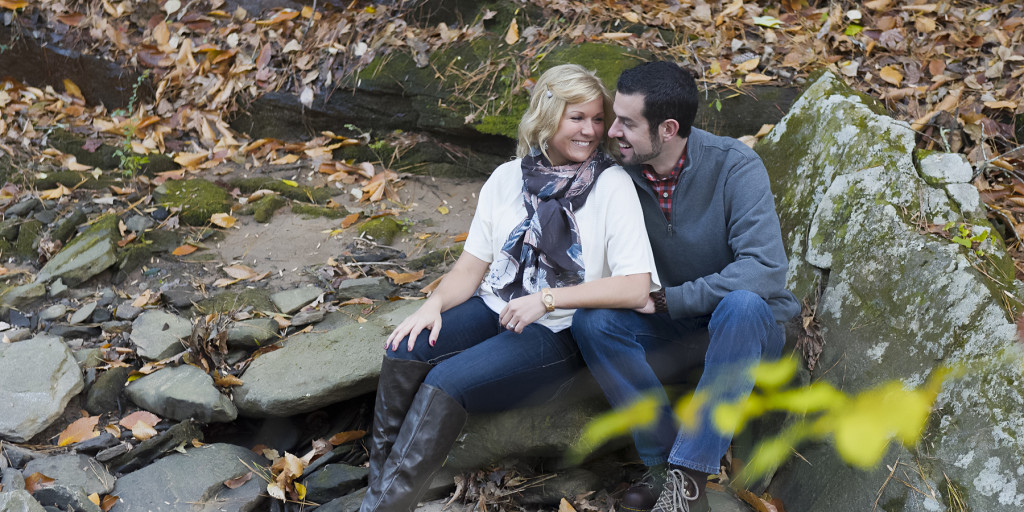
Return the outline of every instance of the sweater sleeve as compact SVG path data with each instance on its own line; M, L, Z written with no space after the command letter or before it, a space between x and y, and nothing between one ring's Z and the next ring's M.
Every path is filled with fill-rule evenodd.
M733 257L720 271L666 289L666 301L671 317L676 318L709 315L728 293L738 290L746 290L757 294L767 301L785 290L785 281L788 264L781 236L781 230L766 169L760 159L752 154L744 154L727 172L722 201L724 210L727 242Z

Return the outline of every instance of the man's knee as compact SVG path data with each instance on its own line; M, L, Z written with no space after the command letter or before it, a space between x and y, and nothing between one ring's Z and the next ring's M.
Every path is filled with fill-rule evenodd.
M773 323L774 319L770 308L765 300L755 293L744 290L736 290L727 294L715 309L712 316L712 324L717 320L723 320L728 319L733 321L740 320L759 323Z

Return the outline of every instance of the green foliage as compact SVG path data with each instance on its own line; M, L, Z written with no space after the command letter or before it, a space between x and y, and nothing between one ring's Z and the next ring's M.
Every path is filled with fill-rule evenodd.
M980 244L989 238L990 230L984 230L977 234L973 234L970 224L949 222L942 228L947 231L953 230L952 241L972 251L975 243ZM973 251L980 257L983 257L985 254L983 250L979 248Z
M119 159L119 168L125 176L130 177L137 175L144 165L148 163L149 158L145 155L140 155L134 152L132 146L132 142L136 135L137 125L136 121L130 121L125 127L123 133L124 137L121 142L120 146L115 150L114 155ZM136 80L132 88L132 94L129 100L127 114L131 120L134 116L134 112L138 97L138 90L141 85L150 75L150 70L145 70Z
M942 383L954 370L943 367L933 373L923 387L909 390L899 381L889 381L851 396L836 389L828 382L818 381L805 386L789 387L799 364L795 358L786 358L773 362L763 362L749 369L755 388L747 399L732 403L722 403L708 410L708 394L694 392L677 402L675 413L682 429L696 429L703 414L710 414L715 428L722 432L739 431L753 419L772 412L780 411L799 416L797 420L775 437L764 440L757 446L739 481L750 481L759 478L786 460L801 442L831 438L840 457L849 464L865 469L877 465L893 440L911 446L920 438ZM614 437L650 423L658 407L651 397L644 397L628 407L611 411L593 420L568 456L573 461L580 461L595 448Z

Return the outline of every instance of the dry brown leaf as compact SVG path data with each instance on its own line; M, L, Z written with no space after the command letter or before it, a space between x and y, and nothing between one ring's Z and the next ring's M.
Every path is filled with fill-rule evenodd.
M80 100L85 101L85 99L80 89L72 80L68 79L64 79L63 84L68 95L72 96Z
M343 218L341 222L341 228L344 229L349 227L353 224L359 219L360 215L359 213L352 213Z
M894 67L890 65L891 66L886 66L879 70L879 76L885 81L897 87L899 87L904 78L903 74Z
M65 195L69 195L73 192L71 190L63 185L58 185L56 188L43 191L39 193L39 198L46 200L55 200L60 198Z
M400 285L416 281L424 277L425 271L421 270L413 273L399 273L393 270L386 270L385 275L391 279L396 285Z
M131 429L133 436L137 439L144 441L157 435L158 433L155 429L144 421L140 420L135 422L134 426Z
M121 426L128 429L132 429L138 421L143 421L152 426L156 425L162 420L158 416L148 411L141 410L130 414L121 419L118 423Z
M100 505L101 511L108 512L118 501L119 497L114 495L105 495L102 499Z
M444 276L441 276L422 288L421 287L421 292L428 295L434 291L441 282Z
M144 307L149 304L153 301L154 295L152 291L148 289L146 289L134 299L131 305L134 307L140 308Z
M505 35L504 40L507 44L511 45L516 43L519 39L519 30L517 21L513 18Z
M29 2L26 0L0 0L0 7L12 10L18 9L22 9L28 6Z
M221 213L216 213L211 216L210 222L211 223L224 228L230 228L236 224L237 219L233 217L229 214Z
M1002 109L1015 110L1017 107L1017 103L1013 101L1007 100L1002 100L1000 101L988 101L984 102L984 106L994 109Z
M753 58L740 63L736 67L737 70L747 72L751 71L757 68L760 63L760 58ZM744 80L746 81L746 77Z
M373 305L373 300L365 297L356 298L350 299L339 304L339 306L354 305L354 304L365 305Z
M117 242L118 247L122 248L133 241L137 238L137 235L134 231Z
M468 237L468 232L464 232L455 236L454 239L455 242L464 242Z
M247 266L238 264L223 267L223 269L230 277L238 279L251 279L259 274L253 269Z
M37 472L25 478L25 490L31 494L43 488L49 487L54 483L55 479L49 477L41 473Z
M213 284L213 286L219 288L223 288L232 285L242 280L240 279L235 279L221 278L216 280Z
M91 439L98 436L99 432L95 431L99 418L98 414L97 416L85 417L78 419L61 432L58 439L58 446L67 446L84 440Z
M93 493L87 496L87 497L94 505L99 506L101 502L100 497L98 493Z
M176 256L185 256L191 254L197 250L196 246L188 244L185 244L178 247L172 251L172 254Z
M231 489L236 489L251 480L253 476L253 472L251 471L243 475L233 479L225 481L224 484L227 487Z
M627 32L606 32L601 35L602 39L617 41L623 40L635 37L635 34Z
M576 510L565 498L561 498L558 509L558 512L576 512Z
M346 431L335 434L329 439L329 443L334 446L338 446L347 442L363 438L366 432L362 430L357 430L355 431Z
M237 377L233 375L226 375L219 377L215 377L214 380L215 385L219 387L227 387L240 386L244 384L242 380Z
M279 23L293 19L299 16L301 12L291 9L283 9L270 19L257 21L254 23L257 25L270 25Z

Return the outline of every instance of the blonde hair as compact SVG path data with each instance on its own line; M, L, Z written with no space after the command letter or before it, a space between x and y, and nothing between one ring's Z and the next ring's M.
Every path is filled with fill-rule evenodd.
M529 106L522 118L518 128L518 143L516 155L521 158L527 155L532 147L539 150L548 158L546 143L557 131L567 105L586 103L599 98L603 101L605 131L602 134L604 150L608 153L610 144L607 138L607 131L614 119L612 108L612 99L607 89L595 73L575 64L566 64L553 67L543 73L534 86Z

